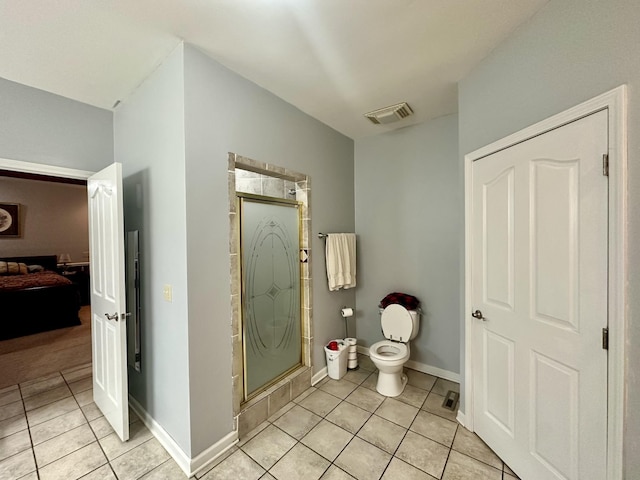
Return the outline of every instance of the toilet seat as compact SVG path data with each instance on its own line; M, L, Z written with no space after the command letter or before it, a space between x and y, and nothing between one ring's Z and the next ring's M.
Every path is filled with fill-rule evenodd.
M396 342L388 340L383 340L376 343L370 347L369 353L371 358L384 362L390 362L403 359L409 356L409 349L405 343Z

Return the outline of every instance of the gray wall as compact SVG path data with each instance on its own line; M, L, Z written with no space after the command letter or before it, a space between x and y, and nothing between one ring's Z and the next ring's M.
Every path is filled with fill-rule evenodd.
M629 267L627 349L625 435L625 478L640 478L640 380L640 306L640 243L634 240L640 237L640 136L638 132L640 128L640 58L637 48L640 43L640 3L636 0L553 0L492 53L459 85L460 156L473 150L624 83L629 85L628 117L629 147L628 177L629 199L628 231L629 237L628 263Z
M94 107L56 95L0 78L0 158L25 161L92 171L96 171L113 162L113 137L112 112Z
M141 323L142 372L129 371L129 392L171 436L186 454L191 454L189 390L188 316L187 293L184 106L183 53L181 45L133 94L119 105L114 116L115 160L123 163L125 219L125 231L140 230L142 316ZM162 293L165 283L173 286L173 302L164 301Z
M188 273L189 287L189 345L191 386L192 450L196 454L232 430L230 295L229 279L228 182L227 177L228 151L263 162L279 165L311 176L313 290L314 312L314 372L325 366L323 346L328 339L342 336L345 328L339 312L343 305L355 305L354 291L328 292L324 266L324 243L314 236L319 231L354 231L354 202L353 141L314 119L282 100L208 58L193 47L185 46L186 175Z
M7 256L45 255L70 253L72 262L84 262L89 260L87 252L89 252L87 194L86 186L7 177L0 177L0 202L15 203L21 204L21 236L17 238L0 237L0 255Z
M411 344L411 360L453 372L459 373L459 320L460 316L459 293L459 239L461 228L458 151L457 115L450 115L429 122L355 141L356 229L359 235L359 284L356 295L357 307L357 335L360 343L367 346L382 339L378 303L388 292L399 291L415 295L421 300L423 312L419 335Z
M194 457L232 431L231 352L227 156L229 151L312 175L313 214L322 229L353 231L353 142L213 61L190 46L180 47L115 112L115 159L123 163L125 190L125 229L140 229L143 268L142 373L130 372L130 392L190 457ZM324 278L323 253L314 257L315 341L322 346L327 339L340 335L343 325L338 313L343 303L354 304L354 291L329 295ZM162 300L163 284L173 284L173 303ZM324 367L324 352L316 347L315 370Z

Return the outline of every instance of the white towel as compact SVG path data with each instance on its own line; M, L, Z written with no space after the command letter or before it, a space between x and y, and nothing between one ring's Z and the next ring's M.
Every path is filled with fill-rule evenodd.
M335 291L341 288L346 289L356 287L356 237L355 233L338 233L336 234L328 234L326 241L326 266L329 290Z

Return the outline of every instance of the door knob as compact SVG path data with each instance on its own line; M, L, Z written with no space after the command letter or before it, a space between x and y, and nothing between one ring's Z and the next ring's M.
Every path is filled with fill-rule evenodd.
M113 320L118 321L118 314L117 312L112 315L110 315L107 313L104 314L107 319L109 320Z
M471 313L472 317L485 321L486 320L481 311L479 310L474 310L476 311Z

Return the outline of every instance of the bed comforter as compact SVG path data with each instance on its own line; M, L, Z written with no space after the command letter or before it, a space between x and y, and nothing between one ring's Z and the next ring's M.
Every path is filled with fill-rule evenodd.
M63 276L51 271L15 275L6 275L0 276L0 340L4 340L37 333L81 324L78 315L80 307L80 300L77 286Z

